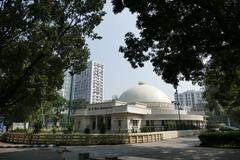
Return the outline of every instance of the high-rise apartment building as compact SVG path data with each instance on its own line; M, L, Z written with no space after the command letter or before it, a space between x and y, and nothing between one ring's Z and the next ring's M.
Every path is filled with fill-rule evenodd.
M87 67L84 71L79 74L74 75L74 94L73 98L76 99L77 99L81 98L90 103L99 103L103 101L104 80L103 69L103 65L95 61L91 61L87 63Z
M177 96L175 93L174 97L175 95L175 101L178 102L178 103L180 107L183 106L187 106L192 108L192 110L197 110L201 107L202 109L202 107L205 102L202 97L202 91L188 90L188 91L181 93L180 92Z
M71 70L68 70L64 72L64 82L61 90L59 90L59 94L65 98L65 99L69 100L70 96L71 79L71 76L69 72ZM74 87L74 82L73 84L73 89ZM73 90L72 93L74 93Z

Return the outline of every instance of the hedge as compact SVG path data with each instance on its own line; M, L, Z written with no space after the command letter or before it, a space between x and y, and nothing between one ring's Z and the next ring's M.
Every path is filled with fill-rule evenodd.
M218 147L235 148L240 148L240 131L227 131L223 132L206 132L199 135L198 138L199 138L201 142L201 146L209 146Z

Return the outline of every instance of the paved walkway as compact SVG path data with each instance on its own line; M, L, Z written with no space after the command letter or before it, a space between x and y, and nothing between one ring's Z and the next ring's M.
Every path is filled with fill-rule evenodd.
M56 145L46 145L48 144L44 145L46 144L41 145L37 145L31 144L32 145L24 144L16 144L8 143L0 142L0 148L30 148L45 147L53 147Z
M109 155L115 155L124 160L198 160L202 159L211 160L238 160L240 156L240 149L227 149L211 148L199 147L199 140L195 137L186 137L184 138L180 138L162 141L154 143L137 144L127 145L103 145L81 146L75 146L67 147L71 152L64 153L64 157L68 160L78 160L78 153L82 153L89 152L91 157L104 159L103 158ZM28 160L32 159L37 160L45 159L50 160L55 160L60 159L60 153L56 152L57 148L52 148L48 149L24 150L16 149L10 153L6 153L12 149L5 149L5 153L3 153L1 153L2 149L0 149L0 160L5 159L3 160L23 159Z

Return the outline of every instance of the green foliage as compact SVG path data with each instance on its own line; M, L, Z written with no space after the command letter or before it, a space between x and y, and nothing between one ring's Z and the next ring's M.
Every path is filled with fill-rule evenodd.
M51 97L50 99L49 97L49 104L51 109L52 107L51 111L51 115L50 116L53 121L55 126L57 126L57 124L63 117L62 113L65 109L67 101L63 97L58 94L55 94L57 95Z
M211 101L211 105L215 106L217 102L229 113L240 122L240 103L239 99L240 91L240 43L239 39L240 35L239 21L240 9L240 2L231 0L192 1L184 0L179 1L175 0L162 1L150 0L139 1L131 0L112 0L113 6L113 11L117 13L121 12L124 8L128 8L130 12L137 15L137 20L136 25L140 32L140 36L136 37L132 32L125 34L125 42L126 46L121 46L119 50L130 63L133 68L144 67L144 62L149 61L151 62L157 75L160 75L165 82L170 83L177 87L180 80L192 80L194 84L198 81L200 85L204 84L214 86L215 90L213 94L215 101Z
M102 123L101 122L99 131L101 134L105 134L106 132L106 124L104 123Z
M178 129L175 125L166 123L164 126L164 129L165 131L176 130Z
M230 92L226 86L225 86L222 86L218 84L223 82L216 83L215 81L213 85L212 82L210 84L206 85L204 95L204 97L208 103L206 106L212 113L210 116L210 118L214 118L215 117L217 113L219 117L226 117L228 116L234 119L234 121L240 124L240 108L238 103L239 99L236 97L238 94L239 87L236 87L232 88ZM222 88L224 87L225 88L223 92L222 89ZM209 81L210 83L209 78L205 81Z
M25 129L16 128L16 129L11 131L11 132L18 133L27 133L28 131L29 130Z
M154 132L155 130L155 128L150 126L146 126L141 128L140 127L141 132Z
M67 128L67 133L73 133L73 130L74 126L72 122Z
M42 122L40 121L38 121L34 123L33 130L34 135L36 133L40 133L42 128Z
M164 125L164 129L165 131L178 130L186 130L197 129L201 129L199 127L191 124L181 123L176 124L178 125L167 123Z
M170 127L169 128L169 124L164 124L164 130L167 131L168 131Z
M64 111L66 103L66 100L56 92L55 93L49 96L43 101L42 100L40 108L29 116L29 121L32 122L41 121L45 120L44 121L43 127L49 123L53 123L56 128L57 121L58 122L60 122L61 119L63 119L62 111Z
M23 121L27 119L30 114L37 111L45 100L51 95L61 88L63 81L64 71L72 67L78 73L85 68L87 60L89 56L89 50L85 41L87 37L94 39L100 38L93 30L101 21L105 13L102 10L106 0L60 0L54 1L1 1L0 6L0 65L0 112L7 120L14 121Z
M57 132L57 128L54 126L51 131L52 131L53 135L54 134Z
M77 109L86 108L86 107L88 103L88 102L85 101L85 99L80 98L78 99L74 99L72 102L72 106L74 110Z
M200 139L201 143L202 146L206 146L223 147L240 147L240 131L226 131L224 132L206 132L199 135L198 138Z

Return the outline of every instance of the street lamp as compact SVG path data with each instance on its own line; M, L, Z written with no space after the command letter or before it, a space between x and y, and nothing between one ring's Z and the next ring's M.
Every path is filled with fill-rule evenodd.
M75 73L72 68L70 72L69 70L70 77L71 76L70 91L69 97L68 110L68 116L67 123L67 127L70 127L70 115L71 105L72 97L73 83L73 78Z
M178 112L178 117L180 123L180 112L179 108L178 95L178 91L176 87L175 98L176 96L176 103L175 101Z

